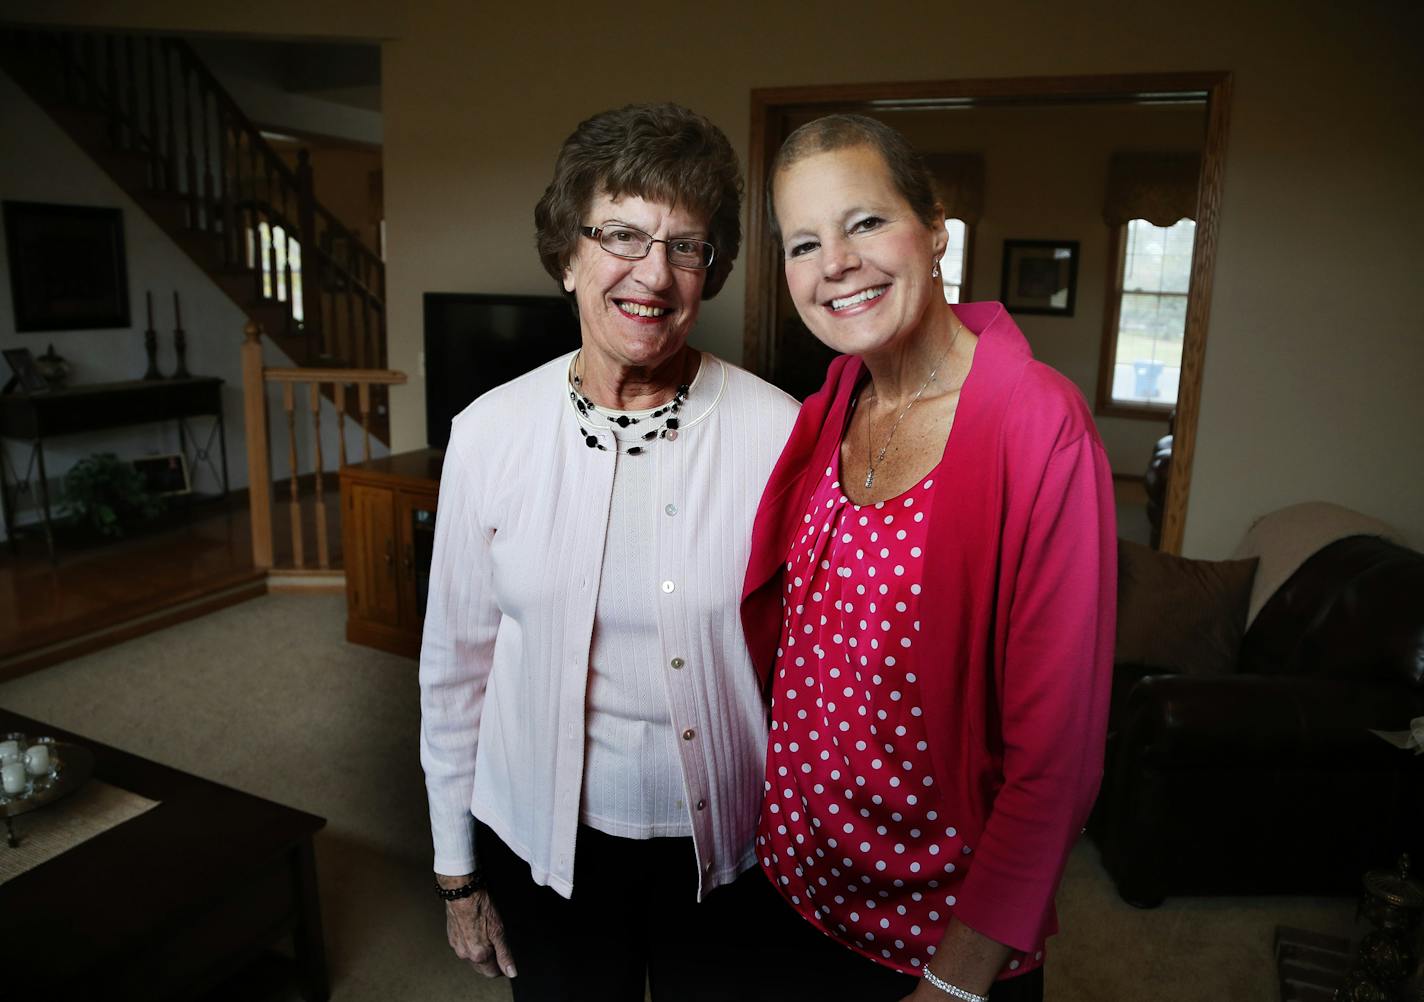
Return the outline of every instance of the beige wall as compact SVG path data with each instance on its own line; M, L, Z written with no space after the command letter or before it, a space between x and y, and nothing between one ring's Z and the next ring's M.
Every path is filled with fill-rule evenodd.
M420 295L424 290L552 291L533 258L531 214L560 140L582 116L630 100L675 99L719 121L745 154L750 88L840 82L1222 69L1236 74L1219 252L1186 553L1224 556L1254 517L1284 504L1318 497L1355 507L1401 526L1413 543L1424 544L1424 396L1413 385L1424 370L1424 338L1413 302L1424 267L1424 191L1417 182L1424 144L1416 106L1424 81L1414 47L1424 31L1418 4L1383 0L1347 7L1332 0L1155 2L882 3L877 7L827 0L814 7L733 0L715 7L630 2L592 14L586 4L502 5L493 17L464 0L427 0L390 15L377 3L316 3L279 9L311 33L347 36L391 32L383 57L392 366L416 372L420 339ZM180 28L261 32L282 21L271 2L195 12L196 5L137 1L105 4L93 23L131 23L120 10ZM736 358L741 345L744 284L739 271L704 313L700 343ZM416 378L393 401L396 446L424 443L423 384ZM598 52L634 52L642 66L632 74L603 75L591 68ZM0 4L4 16L35 18L28 4ZM50 6L80 18L78 2Z

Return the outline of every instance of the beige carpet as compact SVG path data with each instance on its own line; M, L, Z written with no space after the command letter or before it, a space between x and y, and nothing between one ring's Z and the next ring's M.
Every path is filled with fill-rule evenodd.
M0 705L180 768L329 818L315 842L334 1002L417 1000L421 1002L507 1000L508 990L465 969L445 947L442 908L430 890L428 837L416 743L418 711L415 664L343 641L344 597L284 594L268 596L0 685ZM1051 942L1047 997L1054 1002L1149 999L1212 1002L1277 999L1271 952L1274 926L1283 923L1346 935L1351 927L1353 901L1329 899L1172 899L1156 911L1138 911L1117 900L1090 844L1075 850L1059 899L1063 932Z

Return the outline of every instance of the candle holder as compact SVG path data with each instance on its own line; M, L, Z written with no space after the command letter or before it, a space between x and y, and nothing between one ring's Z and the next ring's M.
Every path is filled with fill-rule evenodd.
M153 321L152 291L146 291L147 317L148 322L144 337L145 348L147 355L147 368L143 376L143 380L158 380L163 378L157 364L157 336Z
M181 316L181 310L178 291L173 293L175 313L174 343L176 358L176 364L172 379L186 379L192 377L186 366L186 336L182 327Z

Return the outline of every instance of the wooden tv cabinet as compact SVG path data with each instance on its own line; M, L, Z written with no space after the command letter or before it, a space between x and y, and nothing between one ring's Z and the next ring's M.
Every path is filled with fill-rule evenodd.
M389 456L343 467L340 473L343 543L348 609L346 640L413 658L419 657L424 606L423 597L428 576L443 450L428 449Z

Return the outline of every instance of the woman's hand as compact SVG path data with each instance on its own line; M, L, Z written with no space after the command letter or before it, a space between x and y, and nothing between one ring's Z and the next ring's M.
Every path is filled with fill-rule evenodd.
M450 945L458 957L470 963L477 971L488 977L506 976L512 978L516 976L516 969L506 942L502 922L486 890L479 890L465 898L446 902L447 934Z

